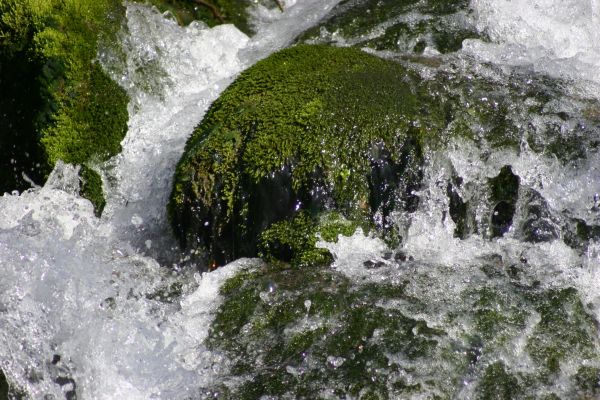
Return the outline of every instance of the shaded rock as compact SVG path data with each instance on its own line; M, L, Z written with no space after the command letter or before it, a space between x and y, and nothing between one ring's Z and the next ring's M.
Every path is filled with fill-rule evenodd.
M464 198L461 194L463 187L463 178L453 173L453 175L448 183L447 182L446 192L449 201L448 208L448 212L456 227L454 233L455 236L463 239L467 237L471 234L477 231L477 227L475 219L475 212L472 206L472 199L468 198Z
M510 166L504 166L496 177L489 179L490 195L490 202L494 204L490 220L490 233L491 237L498 237L504 235L512 225L514 215L518 198L520 178L513 173Z
M523 240L534 243L550 241L560 238L561 232L558 218L552 212L549 205L540 193L532 189L526 189L521 197L519 208L521 208L519 219L522 221L519 228L519 235Z

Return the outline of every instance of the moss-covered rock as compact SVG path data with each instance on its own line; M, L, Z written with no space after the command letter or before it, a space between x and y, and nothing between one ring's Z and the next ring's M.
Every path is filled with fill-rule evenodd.
M0 8L0 90L3 94L0 99L0 108L3 112L0 124L0 142L7 151L0 162L0 191L21 190L30 186L30 179L41 185L57 160L75 164L87 164L91 159L102 160L119 152L121 141L126 133L128 116L127 108L128 98L124 90L108 77L96 60L99 50L116 46L116 34L121 28L125 9L119 0L24 0L1 0ZM93 190L101 192L101 187Z
M224 23L232 23L243 32L249 35L254 33L254 29L251 25L248 10L249 7L254 6L258 3L270 8L277 7L278 3L274 0L206 0L202 2L198 2L191 0L135 0L142 3L149 3L155 6L162 12L169 12L175 17L179 24L186 25L194 21L204 21L209 27Z
M8 382L4 373L0 368L0 400L23 400L28 398L24 391Z
M472 398L477 399L594 398L600 391L597 321L583 305L578 291L573 288L554 289L543 286L535 277L527 264L505 266L499 256L490 256L478 266L450 268L412 261L386 260L373 276L367 265L357 260L355 265L317 266L299 269L280 262L259 263L241 270L222 285L220 292L223 302L216 312L206 343L210 350L227 357L227 368L211 386L202 388L203 398L243 399L278 398L374 398L379 399L422 398L441 399ZM464 281L450 288L448 281ZM349 276L341 273L346 268L352 271ZM457 279L457 273L469 279Z
M419 186L424 145L430 137L435 136L445 123L444 114L431 104L418 76L398 63L381 59L351 48L301 45L278 52L242 73L212 106L189 140L177 169L168 213L176 234L185 248L205 251L220 264L242 256L256 256L260 234L272 224L292 218L301 211L315 219L324 211L336 210L347 219L385 231L392 229L390 215L395 210L415 210L418 199L413 191Z
M225 283L220 290L226 301L219 309L206 342L210 348L228 355L233 361L230 373L238 383L222 387L204 388L203 393L218 393L226 399L256 399L272 396L280 398L322 398L324 393L329 393L337 398L394 399L402 396L435 394L447 382L435 382L435 378L418 379L420 374L426 375L429 371L419 371L412 377L409 365L420 360L440 357L439 340L447 334L443 331L429 326L427 322L381 304L388 300L403 301L409 299L402 282L357 287L341 275L322 268L292 269L280 264L264 264L256 269L243 271Z
M300 41L314 43L332 43L367 47L377 50L388 50L416 54L421 54L426 47L431 47L443 54L461 49L463 39L480 37L469 17L469 2L465 0L458 1L434 0L419 1L415 0L361 0L357 1L341 1L320 24L306 32L300 37Z
M509 400L519 398L522 396L522 390L520 387L518 379L506 371L505 366L502 362L498 362L487 367L478 387L478 394L477 398L483 400L493 399L498 400Z

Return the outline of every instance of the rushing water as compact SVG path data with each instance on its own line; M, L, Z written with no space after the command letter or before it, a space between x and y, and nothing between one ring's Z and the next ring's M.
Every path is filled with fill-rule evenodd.
M173 172L186 140L210 104L241 70L285 45L328 12L338 0L287 0L285 13L258 7L253 14L259 31L250 39L230 25L209 29L197 23L185 28L142 5L128 5L128 28L122 37L127 56L124 66L108 56L100 57L131 97L129 130L121 154L98 168L102 173L108 197L103 217L97 220L89 202L78 197L77 167L59 163L44 187L0 197L0 324L0 367L11 381L37 399L49 394L61 399L75 392L80 399L199 398L198 387L209 386L229 368L226 356L208 350L203 343L219 299L219 283L253 260L240 260L203 276L177 258L176 246L169 233L165 212ZM518 229L511 229L502 238L490 240L477 233L461 240L454 235L456 224L445 215L449 207L446 183L456 175L463 179L464 195L473 195L509 163L525 187L541 194L552 213L576 217L591 225L598 225L597 193L600 163L598 151L586 150L585 158L566 165L555 158L532 151L525 141L518 151L491 152L465 140L453 138L445 151L428 154L420 208L413 216L398 215L399 222L406 221L404 250L422 264L413 271L412 294L441 309L460 299L460 293L483 278L470 265L491 254L500 255L505 264L527 261L532 277L548 288L576 286L593 315L600 320L600 244L590 240L581 250L570 247L561 239L536 243L523 241ZM597 27L600 10L597 1L472 1L477 27L488 35L492 42L468 39L460 53L448 56L441 66L467 75L470 68L505 85L512 67L570 80L565 95L555 100L556 107L570 114L583 110L597 94L600 42ZM362 261L380 258L386 247L378 240L358 234L329 246L337 258L333 267L358 282L367 279L376 282L387 279L390 270L364 270ZM515 342L513 353L502 356L514 368L526 370L531 364L522 346ZM566 132L581 121L568 119L560 123ZM470 398L473 391L467 383L457 397ZM600 133L594 125L583 130L588 136ZM548 121L520 121L533 128ZM428 322L442 325L428 314Z

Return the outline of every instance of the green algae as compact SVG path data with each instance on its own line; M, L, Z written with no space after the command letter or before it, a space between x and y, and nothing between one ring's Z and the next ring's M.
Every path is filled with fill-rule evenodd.
M185 249L201 248L220 264L242 256L254 256L260 233L274 223L290 219L300 211L306 211L314 220L324 211L335 210L348 219L369 226L373 213L380 212L384 218L376 228L389 229L388 215L399 208L415 210L418 199L414 193L420 181L424 144L440 130L444 122L435 106L428 107L421 79L398 63L383 60L354 49L299 45L279 52L242 73L212 106L188 142L183 156L178 165L168 211L175 232Z
M117 34L124 18L124 8L119 0L75 0L61 1L57 0L29 1L1 0L0 5L0 60L3 76L0 86L7 91L3 99L15 113L4 115L2 139L15 149L14 159L25 165L6 167L11 176L2 180L0 190L24 189L29 183L19 175L22 170L40 185L58 160L75 164L86 164L92 157L104 160L120 151L120 143L126 133L128 117L127 108L128 98L124 90L111 80L96 61L98 51L115 45ZM23 87L10 84L16 78L29 90L26 97L19 93ZM87 190L95 195L101 192L101 187ZM10 67L15 62L19 70ZM100 200L93 201L100 205Z

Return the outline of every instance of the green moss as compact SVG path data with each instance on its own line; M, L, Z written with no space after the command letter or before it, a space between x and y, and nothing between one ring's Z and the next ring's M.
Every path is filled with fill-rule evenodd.
M15 158L21 164L17 168L28 174L41 184L58 159L68 163L83 164L93 158L104 160L120 151L120 142L126 133L128 116L127 109L128 98L123 89L110 79L95 60L99 49L113 47L124 17L124 7L119 0L27 0L23 1L3 0L0 4L0 63L3 74L0 86L7 91L3 98L16 112L10 116L7 123L10 127L0 140L20 144L13 146ZM25 183L18 180L19 172L12 167L9 171L10 177L0 183L3 189L15 185L20 189ZM27 96L18 93L23 90L22 83L28 88ZM87 190L96 196L102 187ZM19 87L9 83L16 80L20 82ZM5 67L14 64L19 68ZM16 154L24 150L28 154Z
M579 398L597 398L600 393L600 368L588 366L582 366L578 368L574 378L576 384L576 388L575 390Z
M89 167L83 166L80 175L83 181L80 192L80 195L88 199L92 202L96 216L100 216L106 203L102 189L102 180L100 175L95 171Z
M59 159L69 163L82 163L95 156L105 159L120 152L121 148L120 143L126 133L128 117L127 108L128 98L123 89L110 79L97 63L92 63L90 67L90 74L85 84L81 82L75 97L79 102L71 101L55 116L55 124L47 129L42 139L42 143L46 149L50 162L54 163Z
M316 240L316 225L307 213L301 213L288 221L282 221L274 224L262 233L259 245L259 256L271 261L277 259L297 265L302 265L306 262L320 264L326 264L331 259L331 255L326 252L319 253L315 248Z
M345 218L369 226L376 211L384 217L374 226L379 229L389 229L389 212L400 207L411 211L415 209L418 199L414 193L420 182L423 143L436 135L444 121L435 107L428 107L427 97L417 98L421 79L397 63L380 59L354 49L301 45L278 52L247 70L215 102L188 142L177 168L169 209L172 225L183 246L189 248L199 246L220 263L242 256L256 256L258 239L262 231L277 222L291 219L300 211L308 213L314 221L325 210L336 210ZM277 225L279 232L285 227Z
M337 243L339 235L350 236L354 234L359 226L356 222L348 220L338 213L332 212L321 216L318 226L318 234L323 241ZM366 234L368 231L368 227L362 226L363 230Z
M468 294L473 301L472 305L473 307L472 312L475 331L472 333L480 335L486 342L494 342L498 344L506 343L516 332L524 329L527 315L523 310L523 304L518 298L512 298L491 287L484 287Z
M534 295L533 299L536 304L536 309L541 318L527 344L527 349L532 358L538 363L545 368L548 373L556 373L561 369L560 365L562 361L576 354L581 357L590 359L596 356L595 351L594 339L597 331L597 322L586 310L580 299L577 291L573 287L564 289L553 289Z
M535 399L557 393L560 398L596 398L599 391L597 323L582 304L577 291L571 288L550 289L524 283L532 278L528 264L517 276L509 269L497 264L495 273L482 274L477 268L459 294L444 294L446 279L438 274L444 270L451 278L455 272L429 264L421 266L414 260L409 268L382 267L378 276L386 279L349 279L328 267L294 268L282 263L266 263L240 273L225 283L224 300L216 315L207 343L211 350L224 353L232 363L231 371L223 382L246 382L238 386L231 384L230 399L241 398L248 392L247 398L258 399L265 395L283 398L317 398L325 391L341 398L359 398L370 393L383 398L429 398L452 399L467 393L474 399ZM209 393L217 388L206 388Z
M347 220L337 213L325 213L317 220L313 219L307 212L301 211L291 219L275 223L261 233L260 241L258 247L258 255L268 261L278 260L290 263L294 266L311 266L328 265L334 260L328 250L316 247L316 243L320 239L330 242L337 242L339 235L350 236L356 231L358 225L351 221Z
M266 264L253 270L251 279L234 277L226 282L228 289L223 303L217 313L207 341L208 346L213 350L225 352L233 361L231 375L246 382L231 391L229 398L259 399L263 396L274 396L284 398L319 398L324 389L331 390L341 397L345 395L354 397L375 396L382 399L393 399L402 393L431 394L431 386L424 383L407 383L394 359L418 360L438 356L438 339L446 335L445 331L431 327L424 321L407 316L400 311L380 306L381 302L391 298L381 295L388 292L392 298L406 300L402 285L396 286L390 283L385 291L375 291L373 285L355 287L345 278L324 268L316 267L310 269L282 268L280 264ZM240 275L247 278L249 271L243 271Z
M519 381L515 376L506 371L505 365L501 362L497 362L487 367L483 376L478 386L478 399L487 400L493 399L496 400L510 400L522 397L522 390L520 386Z

